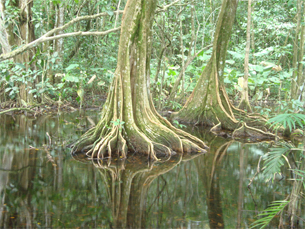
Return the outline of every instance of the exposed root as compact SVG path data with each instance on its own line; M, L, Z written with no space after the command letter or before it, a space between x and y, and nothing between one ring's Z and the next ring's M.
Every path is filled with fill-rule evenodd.
M216 132L221 130L221 122L219 122L219 123L213 126L210 130L212 132L216 133Z
M196 151L205 152L205 144L201 140L173 127L170 123L158 115L154 108L151 98L150 92L147 87L149 80L151 48L151 31L153 14L156 6L156 1L141 1L131 0L126 3L122 25L117 64L117 68L114 74L114 79L110 88L108 96L102 112L103 116L97 126L81 137L81 138L73 147L72 152L86 152L90 157L99 159L116 157L119 158L125 158L136 153L146 156L151 160L157 160L161 157L169 158L174 154L179 154L188 153L194 150Z
M247 124L246 123L242 123L241 127L240 127L233 132L233 138L238 137L249 137L261 140L266 139L275 139L276 137L276 135L272 134L273 133L263 131L259 129L247 126Z
M136 153L145 155L152 160L160 160L157 158L166 158L168 159L173 155L177 153L185 153L189 154L194 153L205 153L208 147L199 139L170 125L169 124L170 129L160 124L158 125L159 129L158 136L153 138L154 135L148 136L135 126L134 125L132 131L131 131L124 127L114 126L113 124L112 129L108 127L98 131L101 127L100 123L83 135L81 139L72 146L72 152L73 154L81 152L92 158L102 159L109 158L114 158L112 157L123 159L127 158L128 154L132 154Z

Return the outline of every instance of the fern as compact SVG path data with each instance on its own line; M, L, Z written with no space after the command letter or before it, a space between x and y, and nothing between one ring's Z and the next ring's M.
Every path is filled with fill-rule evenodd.
M258 215L258 217L262 217L251 224L251 227L249 228L260 227L260 229L265 228L277 214L278 214L286 207L289 202L290 201L281 200L283 201L275 201L262 213Z
M270 148L270 152L269 152L265 155L264 162L264 168L263 172L265 175L269 175L280 172L281 166L284 165L285 160L286 159L282 156L291 150L290 146L286 144L284 144L280 147L272 148Z
M305 181L305 171L296 169L292 170L299 176L301 177L300 180Z
M294 113L286 113L284 114L280 114L268 120L267 123L270 124L270 128L272 128L276 130L282 127L286 129L287 127L291 131L297 127L295 126L300 126L298 127L303 128L305 123L305 116L304 114Z

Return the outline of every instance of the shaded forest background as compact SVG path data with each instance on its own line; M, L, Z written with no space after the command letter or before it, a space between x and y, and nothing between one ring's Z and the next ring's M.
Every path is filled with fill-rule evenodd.
M70 104L75 107L83 103L87 106L101 106L112 80L116 65L121 17L126 1L34 1L23 0L17 1L5 1L1 0L1 19L0 23L2 52L0 66L1 70L0 81L0 97L1 107L29 107L44 104L48 106L54 105ZM249 98L254 111L270 116L271 111L279 113L290 111L303 111L303 98L302 94L304 86L303 67L304 22L303 1L283 0L275 1L252 1L251 38L249 60L249 75L248 82ZM155 105L158 110L179 110L193 90L200 75L211 55L213 38L218 15L222 1L198 1L169 1L159 1L153 27L153 41L151 65L151 88ZM224 80L227 92L232 102L237 105L240 99L243 84L248 5L248 1L240 1L238 7L231 37L228 47L226 65L224 71ZM40 43L13 58L3 60L3 55L40 39ZM166 10L161 7L171 4ZM269 106L264 105L263 101L268 101ZM64 30L55 29L64 26ZM54 33L47 33L55 28Z

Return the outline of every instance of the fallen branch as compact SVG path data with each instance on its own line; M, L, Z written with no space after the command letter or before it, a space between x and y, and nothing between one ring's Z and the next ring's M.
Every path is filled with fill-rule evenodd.
M5 110L0 112L0 115L11 112L16 111L29 111L27 112L35 113L35 111L31 109L27 108L10 108L12 109Z

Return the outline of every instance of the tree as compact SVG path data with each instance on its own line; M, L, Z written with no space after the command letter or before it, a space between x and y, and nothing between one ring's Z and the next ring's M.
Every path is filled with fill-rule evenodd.
M129 0L126 4L122 19L121 32L116 70L114 74L114 79L110 88L107 99L103 107L101 120L96 126L87 132L73 145L72 153L85 152L95 158L111 157L115 154L122 158L126 158L129 151L140 153L148 156L152 159L157 159L157 155L171 155L173 151L180 153L187 152L204 152L205 144L197 138L172 126L169 122L158 114L153 105L149 89L150 63L152 39L152 26L156 4L156 0Z
M241 122L237 119L237 116L242 117L248 121L251 126L262 126L265 124L265 120L260 117L245 117L246 113L243 111L234 107L229 100L224 84L224 70L226 59L227 48L230 37L238 3L238 0L224 0L219 14L214 37L212 55L194 89L191 95L182 109L177 113L173 113L172 118L181 122L187 123L204 124L214 126L213 131L220 127L224 129L233 130L240 130L234 132L234 136L241 135L254 135L261 138L270 137L274 137L273 135L249 126L245 123Z
M4 4L4 1L1 1L0 6L1 10L1 16L5 16L4 13L6 9L5 7L9 7L14 10L18 11L18 16L16 20L15 24L13 19L8 24L6 29L1 18L0 24L0 28L2 32L0 43L1 43L4 53L5 54L9 53L12 47L17 46L21 46L28 43L32 42L35 38L34 31L34 27L32 23L32 13L33 1L29 0L21 0L17 1L11 1L7 3L9 4ZM27 64L31 61L33 54L32 52L25 52L15 57L14 60L15 63L20 63L24 64L28 70L31 67ZM19 85L19 99L28 102L32 102L33 97L28 93L29 89L24 82ZM14 27L17 26L17 28Z
M252 110L249 102L248 91L248 82L249 68L249 64L250 44L250 38L251 18L251 11L252 7L251 4L251 0L248 0L248 12L247 29L246 34L247 34L245 59L244 64L244 74L242 90L241 95L241 99L240 103L238 107L241 109L246 109L251 112L252 112Z
M305 27L303 24L302 19L304 16L305 6L303 6L303 1L299 0L297 2L297 14L296 16L297 20L297 24L295 34L295 38L293 44L294 48L293 49L293 55L292 66L293 72L292 76L291 93L291 98L295 100L303 98L301 97L303 90L304 92L304 86L303 65L302 61L303 59L304 49L304 45Z
M2 1L0 1L0 43L2 47L2 53L7 53L11 51L11 49L8 39L9 41L9 35L6 30L5 28L4 15L4 2Z

